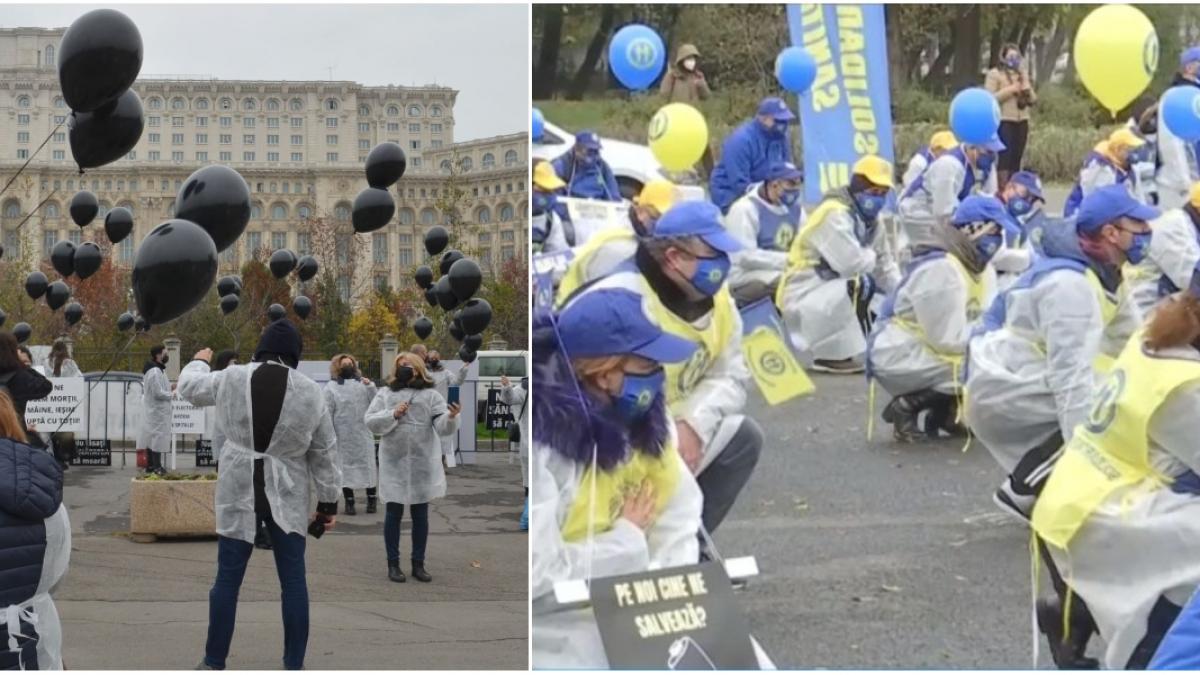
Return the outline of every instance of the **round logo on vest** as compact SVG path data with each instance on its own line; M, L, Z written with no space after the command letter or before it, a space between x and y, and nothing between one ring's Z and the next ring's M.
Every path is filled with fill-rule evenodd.
M1096 396L1096 401L1088 416L1085 427L1089 432L1096 434L1103 433L1111 424L1115 418L1117 404L1126 386L1126 376L1124 370L1119 369L1114 371L1106 381Z

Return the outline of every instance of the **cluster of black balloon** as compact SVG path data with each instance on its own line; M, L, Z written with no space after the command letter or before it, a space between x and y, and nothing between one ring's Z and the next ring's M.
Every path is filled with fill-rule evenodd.
M458 353L459 358L467 362L473 361L478 350L482 345L482 333L490 323L493 309L485 299L472 297L480 288L482 281L482 273L478 264L457 250L445 250L449 242L449 234L442 226L434 226L426 232L424 242L426 250L430 256L442 255L438 266L441 276L435 282L433 271L429 266L420 266L413 275L417 285L425 291L425 298L431 307L438 307L447 312L454 311L448 330L453 337L462 343ZM414 331L422 340L432 333L433 323L426 317L419 317L413 324Z
M316 258L310 255L306 255L297 259L295 253L287 249L280 249L273 252L269 260L268 266L273 276L277 279L282 279L294 270L302 284L314 278L320 269ZM306 320L311 313L313 306L310 299L301 294L294 298L292 304L292 309L302 320ZM272 316L271 309L278 307L282 309L281 305L273 304L268 312L268 318Z
M51 283L43 272L35 271L27 276L24 284L26 292L32 300L37 300L45 296L47 305L52 311L56 311L66 305L71 296L71 289L64 281L60 280ZM69 307L70 312L66 316L69 325L73 325L82 318L83 308L78 302L72 302Z
M369 186L361 191L354 200L352 214L352 226L357 233L368 233L386 226L395 213L395 203L388 189L402 178L407 166L406 154L398 144L391 142L383 142L374 147L367 157L365 169Z

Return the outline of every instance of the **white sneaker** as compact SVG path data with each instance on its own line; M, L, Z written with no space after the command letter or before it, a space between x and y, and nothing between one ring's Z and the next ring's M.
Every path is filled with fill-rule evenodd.
M1010 479L1006 478L993 495L993 502L1003 511L1027 523L1031 521L1031 516L1037 496L1031 495L1018 495L1012 489Z

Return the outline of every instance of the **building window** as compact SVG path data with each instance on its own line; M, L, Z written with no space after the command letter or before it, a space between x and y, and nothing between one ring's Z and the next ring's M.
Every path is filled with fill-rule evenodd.
M476 219L479 224L486 224L491 222L491 214L489 209L485 206L479 208L476 213Z
M302 256L311 254L311 233L297 233L297 253Z
M300 205L297 212L299 218L304 219L309 219L311 212L310 207L306 205ZM285 184L286 189L287 184Z
M400 234L399 239L401 246L411 246L413 242L413 235L409 234Z
M435 149L439 149L443 147L442 140L438 139L433 139L431 142L431 147Z
M160 158L160 151L149 151L149 161L158 161Z
M82 243L82 235L83 233L81 229L73 229L68 232L68 240L73 244L77 246Z
M435 224L436 218L436 214L433 209L429 208L421 210L421 223L424 225L431 225Z
M372 239L373 261L377 264L384 264L388 263L388 245L386 233L374 233Z
M336 146L338 143L338 139L337 135L327 135L326 138L327 145Z
M415 219L415 215L411 208L401 208L399 211L399 222L404 225L411 225ZM411 237L411 235L401 235L402 244L405 236Z
M251 151L247 151L243 153L243 161L250 162L255 161L255 153Z
M365 105L359 105L359 116L370 116L370 110L369 106Z
M294 98L289 101L289 109L293 111L298 111L302 110L303 106L303 102L298 98Z
M226 97L221 99L219 104L221 110L233 110L233 104L231 99Z
M219 140L220 144L227 145L232 143L232 134L219 134Z
M172 117L172 127L184 127L184 118L180 116Z
M201 145L207 145L207 138L208 138L206 133L199 133L195 135L195 140L196 144Z
M291 128L299 128L303 127L303 118L299 117L294 117L290 118Z
M262 232L246 232L247 240L247 254L252 257L257 253L262 246Z
M338 119L335 117L326 117L326 124L327 128L337 128L338 124Z
M228 162L232 161L232 153L228 151L223 151L219 153L219 161L224 162Z
M408 109L408 116L413 117L418 117L422 115L422 110L420 106L416 105L410 105Z
M370 150L370 141L367 139L360 139L358 142L358 146L360 150Z
M52 202L46 204L44 211L46 217L51 218L59 218L59 208L57 204Z
M358 127L359 133L370 133L370 124L365 122L359 123Z
M57 231L47 230L43 234L43 255L48 256L57 242L58 238Z
M335 237L335 253L337 261L342 264L349 264L351 243L350 235L346 234L337 234Z
M430 129L431 133L442 133L442 125L439 123L434 123L430 125Z
M344 221L350 219L350 207L346 202L341 202L335 208L335 217L339 220Z
M514 213L512 206L508 205L502 205L500 209L500 220L505 222L513 220Z
M483 267L487 268L491 267L491 250L486 250L481 252L479 256L479 261Z
M54 116L54 124L58 125L59 124L64 124L66 121L66 116Z
M279 117L271 117L267 118L268 128L279 128Z
M420 140L411 140L410 143L410 148L413 150L419 150L420 148Z
M257 103L254 99L250 98L245 98L243 104L243 109L246 111L253 111L257 109Z
M203 162L208 162L208 153L205 151L197 151L195 154L196 161Z
M502 247L502 261L506 262L514 259L515 255L514 246L508 245Z
M198 127L208 127L207 123L208 117L195 117L195 125Z
M303 153L293 152L291 155L291 161L296 162L303 162Z
M184 134L180 133L175 133L177 134L172 134L172 145L182 145L184 141Z
M338 152L327 152L327 162L338 162Z
M177 162L182 162L184 159L184 153L181 151L172 151L172 161Z
M481 164L481 168L486 169L493 168L495 165L495 156L491 153L485 153L482 160Z
M511 230L507 231L501 232L501 240L504 241L510 241L508 242L514 241L514 234Z
M480 233L478 238L480 246L491 246L492 237L491 233Z
M18 200L13 199L6 202L4 208L4 218L15 218L21 216L21 208Z
M285 205L281 204L275 204L272 208L272 218L279 220L286 219L287 217L287 209ZM282 248L282 245L275 248Z
M157 116L151 116L147 118L149 127L157 127L161 126L161 118Z
M181 97L177 97L172 99L171 106L173 110L183 110L186 106L186 102Z
M272 162L279 162L279 152L267 152L267 161Z
M156 97L154 97L149 99L147 107L152 110L158 110L162 108L162 100Z
M53 107L58 109L62 109L66 107L64 97L58 96L53 99Z
M119 258L121 262L127 263L132 261L134 250L134 244L132 236L121 241L119 248Z
M255 128L256 124L255 118L249 117L244 117L242 121L243 121L243 128Z
M18 125L29 125L30 121L30 115L26 114L18 114Z
M420 133L421 127L419 123L411 123L408 125L409 129L408 129L410 133Z
M17 143L28 143L30 139L30 135L29 132L23 132L18 132L17 137Z
M150 133L148 141L151 143L161 143L161 135L157 133Z
M398 264L403 267L410 267L414 264L413 257L413 251L409 248L403 248L399 250L399 257Z
M389 283L388 275L384 273L379 273L374 275L374 285L375 289L382 292L388 289Z
M170 190L170 183L168 179L163 179L161 183L161 191L165 192ZM82 190L82 184L81 187Z
M325 105L325 109L329 111L335 111L339 109L339 104L337 100L331 98L326 100Z
M196 100L194 105L196 109L201 110L208 110L209 106L209 100L202 98Z
M440 106L434 105L431 109L431 117L442 117L442 110Z
M232 118L227 116L222 116L224 117L220 117L220 126L223 128L232 128Z
M386 110L387 116L394 117L399 116L399 108L394 105L389 105Z
M399 123L393 122L389 122L387 125L387 132L399 132Z
M509 149L505 154L505 166L507 167L516 165L518 161L518 155L517 151Z
M243 145L252 145L256 143L256 136L252 134L243 134Z
M445 174L450 174L452 171L452 166L450 160L443 160L440 165L440 170ZM477 187L476 189L476 197L477 195Z
M469 157L463 157L460 161L460 169L464 172L470 172L473 168L473 162L472 158L468 156Z
M287 238L288 236L286 232L273 232L271 236L272 248L276 250L287 248Z

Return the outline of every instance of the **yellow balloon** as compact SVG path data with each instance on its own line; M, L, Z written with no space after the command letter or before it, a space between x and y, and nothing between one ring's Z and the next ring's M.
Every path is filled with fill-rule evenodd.
M1159 56L1159 45L1157 35L1151 22L1141 11L1131 5L1105 5L1091 12L1080 25L1074 41L1074 60L1080 80L1092 95L1115 116L1117 112L1133 102L1149 85L1157 68Z
M671 171L682 171L692 168L702 156L708 144L708 130L704 116L692 106L682 103L671 103L660 108L651 119L648 131L649 145L652 152L662 166Z

